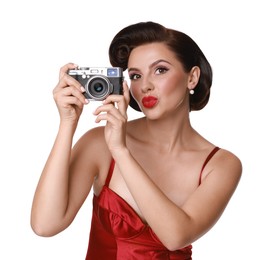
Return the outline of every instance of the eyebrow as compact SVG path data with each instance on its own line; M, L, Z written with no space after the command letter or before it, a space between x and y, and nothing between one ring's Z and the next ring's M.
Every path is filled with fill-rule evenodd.
M160 59L156 61L151 64L150 64L149 68L151 68L158 64L158 63L163 62L167 63L171 65L171 63L166 60L162 59ZM140 70L137 68L129 68L128 70L129 72L135 70Z

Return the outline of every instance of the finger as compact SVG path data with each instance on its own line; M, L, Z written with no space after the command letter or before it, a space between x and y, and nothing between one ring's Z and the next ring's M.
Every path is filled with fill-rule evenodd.
M67 74L64 74L62 78L59 81L57 85L54 89L53 91L54 93L61 90L61 89L66 88L69 86L76 88L78 91L83 92L85 91L84 87L76 80L72 77Z
M126 114L122 114L119 110L115 108L113 104L106 104L108 105L103 105L99 107L95 110L94 115L96 115L103 120L108 120L104 117L108 116L112 116L110 117L115 120L115 119L119 122L124 122L127 120L127 116ZM114 123L115 123L113 120L111 121Z
M66 94L68 96L73 96L77 98L83 103L88 103L88 101L83 94L83 90L82 92L79 88L76 88L75 86L71 86L64 89L64 94Z
M96 108L96 109L93 114L95 115L99 115L101 113L109 113L116 114L116 113L120 114L118 110L115 108L113 104L105 104L107 105L102 105Z
M118 107L118 111L119 110L121 114L125 114L128 106L128 104L126 100L124 95L109 95L103 102L103 104L113 104L114 107ZM127 89L125 92L128 91Z
M73 108L75 110L77 108L79 108L81 111L83 108L84 104L77 98L73 96L58 96L55 101L60 109L69 109Z
M109 123L114 127L120 129L122 126L126 121L126 119L121 116L117 117L119 115L114 114L109 112L110 113L102 113L97 116L95 120L96 123L98 123L102 121L105 121Z
M65 107L71 106L73 105L79 107L81 109L83 108L84 104L83 102L82 102L77 98L73 96L66 96L63 100L61 105Z
M57 91L54 93L54 97L56 100L60 100L60 98L70 96L70 97L72 96L80 100L80 102L84 104L88 103L88 101L83 94L83 92L79 90L79 89L74 86L68 86L68 87L61 89L59 90L61 91Z
M78 65L74 63L67 63L67 64L61 67L60 70L59 75L59 79L60 79L66 74L67 74L69 69L74 69L78 67Z

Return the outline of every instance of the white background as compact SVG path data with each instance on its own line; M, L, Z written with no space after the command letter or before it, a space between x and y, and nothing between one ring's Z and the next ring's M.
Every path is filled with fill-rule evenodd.
M194 244L193 260L212 259L222 260L239 259L276 259L275 244L275 200L276 196L275 133L275 64L276 52L275 27L276 23L274 1L235 0L229 1L155 1L151 0L129 1L105 1L65 0L61 1L7 0L0 4L0 73L0 111L1 115L0 140L0 240L0 259L54 260L59 259L79 260L85 258L91 217L91 194L71 226L63 232L52 238L42 238L35 235L32 231L29 223L32 198L40 174L53 142L58 126L58 114L52 98L52 90L57 82L59 68L68 61L87 66L109 66L108 47L113 36L122 28L132 23L151 20L185 32L197 42L209 60L214 70L214 78L210 102L204 110L191 113L192 124L202 134L212 142L235 153L242 160L244 169L242 178L237 190L220 220L211 231ZM95 103L90 103L84 110L76 135L76 139L90 128L95 126L92 111L96 108ZM139 116L130 109L129 114L130 119Z

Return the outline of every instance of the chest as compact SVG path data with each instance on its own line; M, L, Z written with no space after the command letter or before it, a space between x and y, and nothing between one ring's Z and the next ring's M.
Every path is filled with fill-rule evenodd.
M143 156L137 159L138 163L140 164L148 176L170 200L180 207L184 204L188 197L195 191L198 186L201 168L199 163L197 166L188 162L190 161L183 158L174 158L174 159L166 157L160 158L156 158ZM139 216L143 219L142 213L140 211L123 178L115 164L115 165L110 182L109 187L112 190L116 193L122 198L136 211ZM143 187L141 187L141 193L143 193Z

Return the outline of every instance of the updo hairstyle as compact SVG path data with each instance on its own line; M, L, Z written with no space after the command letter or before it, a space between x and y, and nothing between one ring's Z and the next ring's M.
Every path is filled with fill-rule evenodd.
M140 22L126 27L117 33L110 44L109 51L109 57L111 65L115 67L120 67L126 70L128 66L128 61L131 51L135 48L142 45L158 42L159 43L164 43L170 50L174 52L176 56L182 64L184 71L188 73L194 66L198 66L200 69L200 77L198 83L194 89L194 94L189 96L190 110L191 111L201 110L208 103L210 95L210 90L212 83L212 69L204 54L194 40L184 33L172 29L166 28L158 23L150 22ZM130 106L136 110L141 111L138 105L131 95Z

